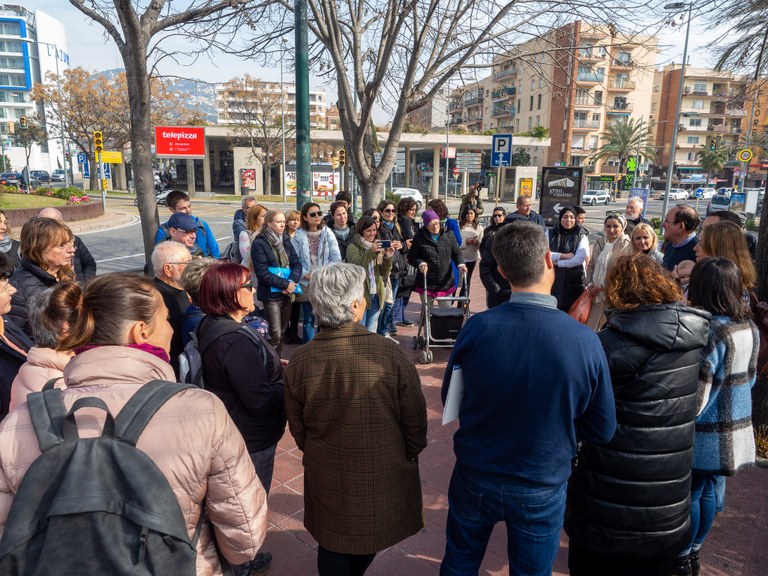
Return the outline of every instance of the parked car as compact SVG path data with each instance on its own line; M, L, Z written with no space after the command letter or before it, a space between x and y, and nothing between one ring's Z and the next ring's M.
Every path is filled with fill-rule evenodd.
M5 172L0 175L0 185L13 186L18 185L22 178L22 174L18 172Z
M713 212L720 211L725 211L729 210L730 202L730 195L726 194L718 194L713 197L709 200L706 211L707 216Z
M417 210L421 210L424 203L424 199L420 191L416 189L412 188L396 188L391 191L393 195L395 195L401 198L409 197L414 199L417 203Z
M587 190L584 194L582 198L582 203L586 205L590 205L594 206L599 203L603 204L608 205L610 201L610 193L605 190Z
M64 182L65 180L65 170L63 169L57 169L53 171L51 179L52 182Z
M31 170L30 173L32 177L37 179L40 183L49 183L51 180L51 176L49 172L44 170Z
M669 193L669 200L686 200L688 197L688 191L684 189L671 189Z

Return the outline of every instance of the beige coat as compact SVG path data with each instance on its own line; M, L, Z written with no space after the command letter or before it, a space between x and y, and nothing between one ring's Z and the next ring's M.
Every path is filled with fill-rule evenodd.
M63 373L65 367L72 357L71 353L58 351L48 348L33 347L29 350L26 363L22 365L12 384L10 403L10 411L25 402L29 393L41 391L44 385L51 379L60 378L54 385L58 388L64 388Z
M605 293L603 291L594 298L591 306L590 313L587 320L586 325L597 331L601 328L606 321L604 313L605 305ZM612 264L619 256L632 253L632 243L630 238L626 234L622 234L616 241L611 252L607 270L610 270ZM593 246L591 255L587 271L587 284L593 283L593 278L594 270L605 244L605 238L599 238Z
M222 403L212 393L195 389L181 392L169 400L154 416L139 439L137 446L151 458L170 483L183 512L191 538L194 533L204 499L220 551L231 563L240 564L253 559L264 539L267 527L266 495L256 475L244 442ZM174 374L169 364L146 352L128 347L102 346L79 354L65 367L64 376L67 387L62 394L68 408L80 397L94 396L103 400L115 416L139 387L152 379L174 380ZM26 404L22 404L0 424L0 537L4 528L14 496L26 471L40 453ZM218 558L212 544L210 530L207 525L201 532L198 547L197 576L221 574ZM102 410L84 409L76 414L80 436L91 437L99 435L104 418Z

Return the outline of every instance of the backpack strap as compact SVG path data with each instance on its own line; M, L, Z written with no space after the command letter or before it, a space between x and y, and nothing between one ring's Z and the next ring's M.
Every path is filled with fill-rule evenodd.
M45 451L63 442L63 423L67 415L67 410L60 389L50 389L42 392L32 393L27 396L27 405L41 452Z
M115 436L135 446L144 429L157 411L161 407L172 397L183 390L197 388L190 384L183 384L157 380L153 380L142 386L129 400L117 416L115 426L116 431Z

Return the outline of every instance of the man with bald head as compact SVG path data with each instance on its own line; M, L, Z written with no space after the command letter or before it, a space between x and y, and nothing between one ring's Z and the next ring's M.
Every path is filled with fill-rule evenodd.
M96 276L97 266L96 261L80 237L74 234L74 241L75 253L72 259L72 265L76 275L77 280L82 284ZM49 207L41 210L38 214L39 217L50 218L60 222L64 222L62 213L56 208Z

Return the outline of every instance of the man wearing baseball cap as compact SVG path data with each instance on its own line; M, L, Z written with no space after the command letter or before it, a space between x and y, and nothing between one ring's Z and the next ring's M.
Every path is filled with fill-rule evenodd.
M203 252L196 243L197 230L198 226L193 216L179 212L174 212L168 220L169 235L168 240L179 242L187 247L193 256L204 256Z

